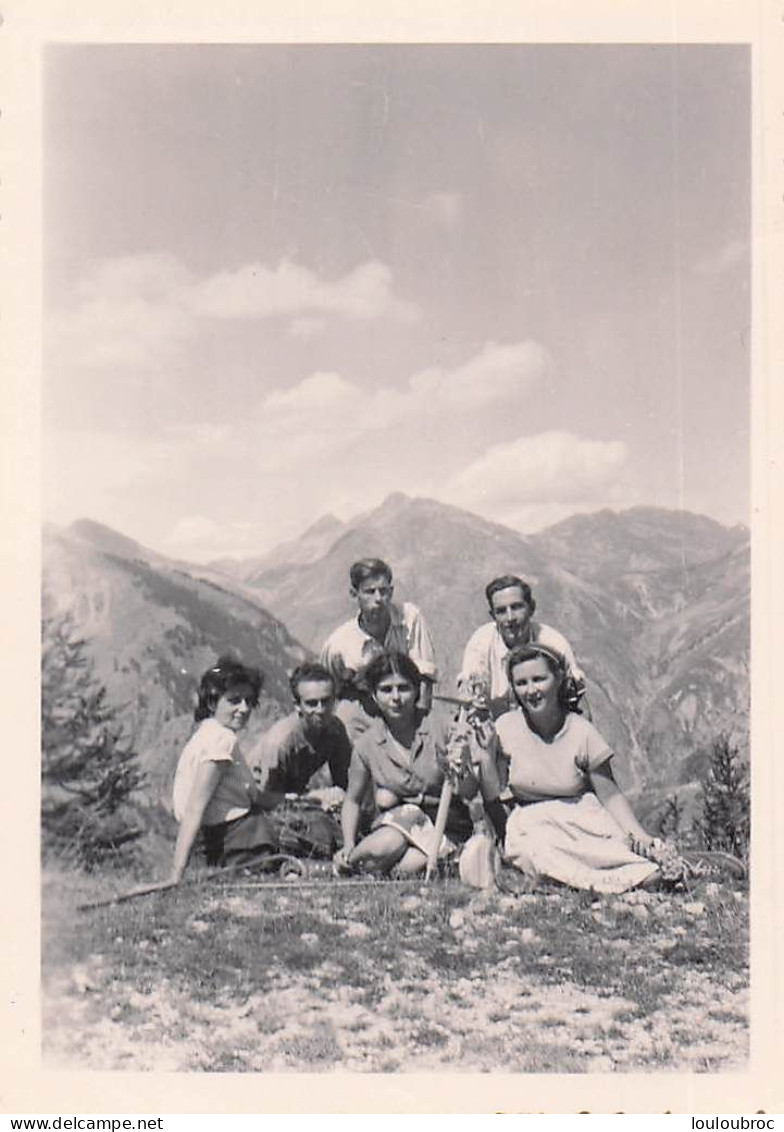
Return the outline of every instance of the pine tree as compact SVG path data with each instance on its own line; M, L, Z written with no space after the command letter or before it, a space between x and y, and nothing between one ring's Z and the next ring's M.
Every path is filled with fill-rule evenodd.
M750 787L747 769L742 764L738 747L731 744L728 737L722 734L714 741L707 773L701 781L701 813L696 823L697 832L706 849L730 852L743 860L748 856L750 836Z
M105 862L120 863L141 832L127 803L143 781L136 754L123 744L115 710L106 703L106 689L97 679L83 639L76 636L71 618L60 613L44 616L42 628L41 761L42 852L45 857L55 856L88 869Z

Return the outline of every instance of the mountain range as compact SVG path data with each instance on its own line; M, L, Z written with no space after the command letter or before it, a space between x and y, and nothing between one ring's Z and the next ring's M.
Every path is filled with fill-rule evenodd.
M414 601L425 613L437 645L441 691L452 692L466 639L487 617L483 588L496 574L519 573L531 583L537 602L537 617L567 635L587 675L594 721L617 752L618 777L647 810L676 790L688 792L705 764L705 751L720 731L742 740L747 729L749 686L749 533L744 527L728 528L704 516L649 507L576 516L535 534L525 535L456 507L395 494L371 511L345 523L329 515L274 551L241 561L216 560L205 567L171 560L102 525L83 520L66 530L45 530L44 585L74 610L112 700L120 705L144 760L157 780L187 730L194 679L217 653L231 647L267 673L266 696L257 731L289 705L285 674L308 650L317 651L330 631L353 614L347 569L355 559L371 556L385 558L394 570L397 599Z
M159 795L170 778L173 760L191 728L198 679L221 653L233 652L265 672L265 684L261 702L249 728L249 741L289 708L288 672L309 654L261 604L233 588L229 578L223 586L199 574L198 566L190 573L181 565L100 524L81 519L65 531L46 525L43 538L43 587L46 611L70 614L76 635L85 640L99 680L106 686L108 701L116 708L125 733L139 754L154 797Z
M353 613L348 576L349 565L359 557L380 556L393 567L397 598L414 601L425 613L436 641L442 690L452 691L467 638L488 617L483 587L496 575L515 572L530 581L537 601L537 617L563 631L587 673L594 720L617 751L621 779L635 792L663 789L681 780L685 770L722 730L734 735L744 732L748 713L749 624L749 531L741 526L728 528L704 516L649 507L576 516L530 536L454 507L397 494L355 521L333 526L334 537L318 558L301 556L295 542L287 544L287 562L279 553L265 570L256 561L245 577L264 603L306 645L317 651L330 631Z

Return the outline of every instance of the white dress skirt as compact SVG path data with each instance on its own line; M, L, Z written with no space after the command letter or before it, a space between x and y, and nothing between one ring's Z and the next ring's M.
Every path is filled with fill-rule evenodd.
M506 824L505 857L527 876L552 878L570 887L607 894L617 894L638 886L657 871L657 865L633 852L616 822L592 792L577 797L533 802L516 806Z
M408 843L428 857L435 841L436 832L434 823L420 807L412 803L402 803L381 813L373 823L373 829L384 827L392 828L400 832ZM442 859L453 856L457 848L454 841L443 834L438 850L438 857Z

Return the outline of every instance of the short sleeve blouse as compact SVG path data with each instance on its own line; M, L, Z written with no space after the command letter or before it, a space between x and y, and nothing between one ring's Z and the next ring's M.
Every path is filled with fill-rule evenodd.
M501 716L495 724L502 753L509 761L509 787L516 798L527 801L580 796L591 788L588 774L609 760L613 753L607 743L592 723L579 714L569 712L560 731L548 743L529 728L522 710L517 709Z
M173 784L173 809L176 820L182 821L200 764L211 762L223 764L224 769L202 818L202 824L211 825L233 820L249 812L252 795L255 791L254 779L239 747L237 734L211 718L202 721L184 748L179 760Z
M376 787L387 788L401 799L413 797L421 794L438 795L444 780L444 772L439 762L439 755L446 750L448 739L448 724L426 715L416 732L409 752L396 743L381 719L376 719L373 726L359 736L355 743L352 758L365 766Z

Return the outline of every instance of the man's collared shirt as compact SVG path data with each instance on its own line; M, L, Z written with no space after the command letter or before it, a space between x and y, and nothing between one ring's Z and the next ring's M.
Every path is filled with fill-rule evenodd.
M397 651L408 655L414 662L424 678L435 681L437 676L433 641L425 620L418 608L409 602L399 606L393 603L389 606L390 622L384 641L380 642L361 628L358 615L335 630L324 644L320 659L338 681L339 693L348 685L363 690L362 674L372 660L384 652Z
M302 717L296 711L277 722L261 736L247 761L257 774L260 790L272 793L304 793L313 774L327 763L329 767L333 785L346 789L352 747L344 726L337 718L330 718L324 730L314 739L306 733Z
M477 629L468 641L464 653L460 674L457 681L459 689L463 687L471 677L476 676L484 680L488 685L491 711L494 717L509 709L509 684L506 669L506 660L510 650L505 643L495 622L491 621ZM564 657L568 674L580 685L584 685L584 674L577 664L571 645L562 634L550 626L531 620L529 624L530 631L529 644L540 644L557 652Z

